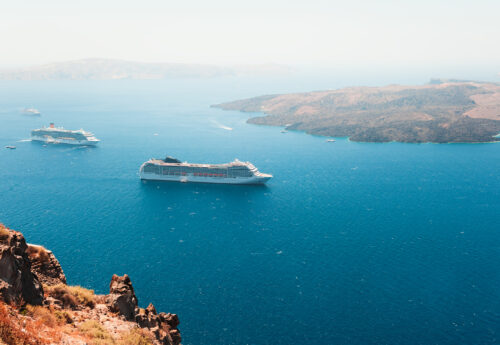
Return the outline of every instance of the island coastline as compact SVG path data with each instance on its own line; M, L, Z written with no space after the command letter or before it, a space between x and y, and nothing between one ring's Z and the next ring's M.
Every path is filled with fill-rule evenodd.
M286 130L294 130L325 137L348 137L350 141L361 142L447 143L494 143L500 141L500 136L496 135L500 130L500 85L493 83L450 80L432 80L429 84L417 86L392 85L381 87L355 87L333 90L277 95L268 95L218 104L211 106L225 110L236 110L257 115L248 118L247 123L282 127Z

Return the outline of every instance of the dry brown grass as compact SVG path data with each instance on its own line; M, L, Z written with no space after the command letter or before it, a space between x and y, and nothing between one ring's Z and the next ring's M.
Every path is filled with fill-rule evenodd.
M44 325L48 327L52 328L56 327L59 323L58 320L54 314L55 313L48 308L46 308L41 306L37 306L27 305L26 307L27 315L31 316L34 319L39 321Z
M68 286L64 284L59 284L52 286L48 286L44 285L44 290L47 296L49 296L61 301L63 303L64 307L68 307L74 309L78 308L80 306L93 308L95 305L95 298L94 291L78 286Z
M69 326L68 323L74 323L69 313L64 310L55 310L51 307L32 306L28 305L20 312L14 308L0 302L0 345L44 345L60 343L62 341L64 334L77 339L85 339L86 343L90 345L154 345L154 337L151 332L139 328L135 328L118 335L116 340L112 335L98 320L88 320L76 326Z
M110 334L98 321L94 320L88 320L77 326L82 335L88 338L93 345L111 345L115 343L114 339Z
M33 245L29 245L27 251L28 254L31 259L34 260L38 261L42 263L46 263L50 261L50 257L46 249L42 246Z
M88 320L79 325L78 329L83 336L88 339L89 343L93 345L153 345L154 342L152 334L140 328L134 328L125 333L118 339L114 339L108 331L96 320Z
M16 316L16 312L0 301L0 343L3 343L7 345L43 345L48 343L48 341L44 341L35 334L37 334L35 325L27 320L22 320ZM23 328L21 325L23 322Z
M73 323L71 316L67 311L61 310L55 310L50 307L46 307L38 306L27 305L25 310L25 314L40 322L42 324L50 328L56 328L66 324Z
M150 333L144 330L138 328L134 328L127 333L123 335L119 341L118 340L117 345L152 345L154 344L152 336Z
M72 324L73 322L73 320L70 314L66 311L62 310L63 311L55 310L54 313L54 315L60 324Z
M80 303L84 305L92 308L95 306L95 302L94 298L95 298L94 290L87 289L80 286L68 286L70 292L76 297L79 302Z
M10 234L10 233L9 229L5 227L1 222L0 225L0 240L4 240L8 238Z

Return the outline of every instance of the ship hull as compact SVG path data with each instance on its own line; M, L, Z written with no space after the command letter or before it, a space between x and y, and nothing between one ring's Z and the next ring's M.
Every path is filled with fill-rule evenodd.
M167 181L188 183L201 183L224 184L238 184L242 185L249 184L265 184L271 177L264 176L241 177L230 178L226 177L211 177L188 175L182 176L178 176L160 175L152 173L148 173L140 172L140 177L142 180L161 181Z
M78 146L95 146L97 145L99 141L78 140L62 139L52 138L42 137L32 136L31 140L34 141L38 141L46 143L55 144L80 145Z

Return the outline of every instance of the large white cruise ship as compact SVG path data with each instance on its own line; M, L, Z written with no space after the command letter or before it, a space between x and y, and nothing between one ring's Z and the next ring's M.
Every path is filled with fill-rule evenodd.
M31 139L34 141L42 141L48 143L62 144L79 145L96 145L100 140L95 137L92 133L84 131L83 129L77 130L67 130L61 127L56 128L52 122L49 127L45 127L38 129L33 130L31 133Z
M263 184L273 177L269 174L260 173L254 165L249 162L243 162L236 160L230 163L222 164L196 164L183 162L171 157L167 157L164 159L151 159L141 165L139 173L142 180L155 180L185 182L217 183L224 184Z

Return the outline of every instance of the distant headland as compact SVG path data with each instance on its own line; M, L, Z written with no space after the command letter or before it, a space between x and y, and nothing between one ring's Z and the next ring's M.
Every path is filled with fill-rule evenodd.
M290 73L290 68L284 65L272 64L243 65L225 66L202 64L168 63L149 63L112 59L91 58L87 59L67 61L10 70L0 70L0 80L104 80L127 79L165 79L185 77L194 78L205 78L225 76L264 75L285 74Z
M248 123L263 125L284 126L290 130L301 130L314 135L341 137L349 137L352 141L367 142L397 142L420 143L428 142L437 143L467 143L500 141L498 135L500 131L500 85L494 83L454 80L433 79L428 85L410 86L393 85L381 87L352 87L334 90L277 95L269 95L219 104L213 106L227 110L237 110L245 112L260 112L267 115L249 118Z

